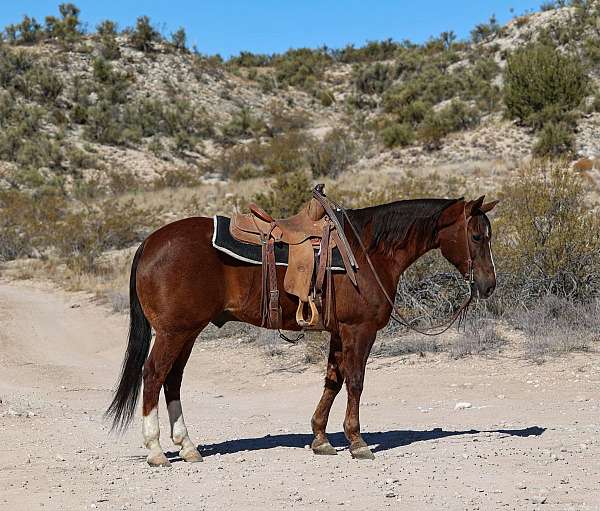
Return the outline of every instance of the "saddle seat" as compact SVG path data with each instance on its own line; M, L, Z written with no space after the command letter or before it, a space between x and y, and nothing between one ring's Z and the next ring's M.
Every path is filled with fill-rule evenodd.
M316 199L312 199L298 214L288 218L275 220L272 216L252 202L249 206L250 213L237 213L232 216L230 229L233 236L240 241L260 245L264 236L272 236L276 242L281 242L291 245L300 244L310 238L322 238L323 230L327 222L324 209Z
M280 328L281 322L273 247L274 243L284 243L289 246L288 265L284 279L284 288L286 292L299 298L299 304L295 319L302 328L323 329L319 311L321 304L321 293L325 273L329 275L332 250L337 246L339 250L347 272L355 283L353 255L349 259L347 243L342 242L335 223L331 219L324 206L316 197L325 198L313 192L315 196L296 215L283 219L275 219L255 204L249 204L250 213L237 213L232 216L230 223L230 234L239 241L262 246L263 274L263 327ZM304 319L304 307L306 303L310 307L311 316L308 320ZM317 260L319 264L316 276L315 271Z

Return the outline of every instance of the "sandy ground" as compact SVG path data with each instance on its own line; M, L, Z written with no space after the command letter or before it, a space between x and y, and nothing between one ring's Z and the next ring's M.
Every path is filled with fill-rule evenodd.
M85 296L22 284L0 283L0 422L4 455L0 461L0 510L79 509L309 510L447 509L600 510L600 477L599 406L600 355L581 355L559 358L538 367L511 353L499 359L472 358L454 361L443 355L429 357L377 358L370 360L362 404L362 424L365 438L377 454L376 461L351 460L341 432L345 395L339 395L330 420L331 442L340 449L337 457L316 457L305 446L311 442L309 420L321 392L322 368L284 369L285 350L301 349L284 346L284 358L268 357L254 346L236 340L198 339L184 379L183 404L188 426L206 461L188 465L171 452L172 468L152 469L145 464L145 450L141 445L140 420L122 437L110 436L101 416L111 397L124 349L126 318L108 312ZM163 447L171 451L166 414L162 413ZM454 410L457 402L470 402L470 409Z

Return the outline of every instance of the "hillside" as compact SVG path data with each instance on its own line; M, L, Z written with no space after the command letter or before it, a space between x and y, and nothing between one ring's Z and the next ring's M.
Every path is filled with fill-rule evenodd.
M420 45L388 41L370 43L361 48L293 50L281 55L268 56L245 53L226 62L187 50L183 41L166 42L145 17L139 19L137 27L120 33L107 21L93 34L80 32L77 9L63 9L63 16L42 26L30 18L6 29L0 53L0 115L2 126L0 156L3 179L15 187L50 180L107 179L111 172L149 180L177 171L178 179L193 182L195 177L227 178L245 166L242 175L278 172L266 162L272 152L296 151L315 144L333 130L353 147L323 148L349 154L337 155L339 169L320 168L318 163L310 162L314 173L337 174L339 170L405 168L494 160L515 162L531 154L537 135L532 129L508 115L503 100L503 72L508 56L533 41L546 40L584 64L591 81L583 101L577 105L573 145L562 148L574 158L600 156L600 142L594 131L600 123L598 85L600 66L597 4L557 8L518 17L502 28L494 20L474 28L472 42L456 41L451 31Z
M5 271L21 277L44 275L72 287L109 291L124 289L130 248L161 224L185 216L232 211L252 199L279 216L293 213L308 197L312 181L326 181L328 190L352 208L414 196L513 195L541 179L537 209L521 211L518 203L505 200L497 213L504 227L502 243L506 254L517 254L507 220L516 215L553 215L557 210L544 204L563 200L554 187L578 204L571 216L560 219L571 232L589 217L582 197L598 196L600 146L600 2L575 2L562 7L546 3L542 11L519 16L501 27L494 18L473 28L470 41L459 41L451 30L420 45L386 40L338 49L293 49L283 54L259 55L245 52L226 61L188 48L183 30L164 38L146 16L139 17L136 26L119 30L114 22L104 21L92 32L83 31L77 6L61 3L58 16L48 16L43 23L28 17L4 29L0 46L0 260ZM559 158L560 164L521 166L533 156ZM581 240L582 254L590 250L589 240ZM555 273L543 274L543 282L554 282ZM569 176L584 177L581 185Z

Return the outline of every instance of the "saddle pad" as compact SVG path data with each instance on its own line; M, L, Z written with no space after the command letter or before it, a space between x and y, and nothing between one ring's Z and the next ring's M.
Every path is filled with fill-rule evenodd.
M212 240L212 244L214 248L236 259L252 264L262 264L262 253L261 246L251 244L238 241L231 236L229 228L230 224L230 218L222 216L215 215L213 219L214 225L214 230ZM279 242L274 244L275 257L277 265L284 266L288 266L289 246L284 243ZM332 271L345 271L342 258L337 247L333 249L332 260Z

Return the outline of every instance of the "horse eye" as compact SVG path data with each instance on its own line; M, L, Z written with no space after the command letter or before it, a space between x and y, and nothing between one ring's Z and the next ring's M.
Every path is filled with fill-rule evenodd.
M482 239L482 235L480 234L474 234L472 237L475 242L480 242Z

